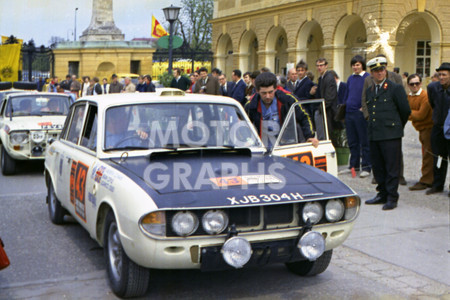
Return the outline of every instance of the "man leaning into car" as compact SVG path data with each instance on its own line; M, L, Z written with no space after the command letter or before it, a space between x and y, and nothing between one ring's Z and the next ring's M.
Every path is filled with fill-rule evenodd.
M256 93L254 97L246 104L245 109L251 121L256 128L265 145L269 147L273 146L280 130L291 106L298 101L293 95L277 89L277 78L273 73L265 72L257 76L255 80ZM311 142L314 147L318 146L319 142L314 136L313 127L309 116L303 108L299 105L295 115L297 122L300 126L304 137L307 142Z

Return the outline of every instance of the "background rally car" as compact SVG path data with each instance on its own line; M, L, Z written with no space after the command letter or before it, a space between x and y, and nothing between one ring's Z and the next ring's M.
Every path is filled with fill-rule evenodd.
M7 94L0 107L0 133L1 155L1 167L3 175L9 175L15 173L16 160L25 160L44 159L48 138L58 138L64 123L67 114L72 101L71 97L63 94L31 92L16 92Z
M289 270L300 275L313 275L323 272L329 264L333 249L342 243L349 235L359 211L360 200L353 190L328 173L303 163L274 155L265 148L240 105L232 99L205 95L171 95L143 93L139 94L118 94L86 97L73 104L60 137L49 146L45 161L45 176L48 189L48 206L50 218L55 224L63 223L65 214L70 213L104 249L107 260L107 270L111 288L118 296L137 296L145 293L149 283L149 268L166 269L198 268L205 271L254 266L270 263L285 263Z

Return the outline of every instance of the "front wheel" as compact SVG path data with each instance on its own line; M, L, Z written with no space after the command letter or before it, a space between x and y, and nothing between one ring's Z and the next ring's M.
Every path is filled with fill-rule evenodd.
M302 276L314 276L323 272L327 269L331 260L332 256L332 251L334 250L330 250L323 253L317 260L313 261L306 260L302 261L286 263L288 270L295 274Z
M112 211L109 211L105 221L104 234L105 239L104 244L104 250L107 266L107 272L111 289L118 297L138 297L144 295L148 288L150 276L150 272L149 269L139 266L129 259L124 250L121 244L119 232L116 220Z
M2 174L5 175L11 175L15 173L16 161L9 155L3 145L1 148L1 162Z

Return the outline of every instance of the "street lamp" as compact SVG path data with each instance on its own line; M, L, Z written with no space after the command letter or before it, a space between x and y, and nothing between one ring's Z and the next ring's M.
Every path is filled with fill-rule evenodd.
M169 34L169 48L168 46L169 54L169 62L168 73L172 75L172 63L173 33L173 24L178 18L179 12L181 8L172 5L169 7L163 8L164 13L166 20L170 23Z
M77 19L77 14L78 8L79 7L75 8L75 16L74 31L74 41L76 41L76 29L77 25L76 27Z

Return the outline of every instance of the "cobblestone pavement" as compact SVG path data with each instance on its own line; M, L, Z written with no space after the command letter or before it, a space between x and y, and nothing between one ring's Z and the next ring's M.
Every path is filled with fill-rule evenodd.
M409 122L405 128L405 135L403 139L404 175L409 184L399 187L400 197L398 207L391 211L382 211L379 205L365 205L364 201L376 196L375 185L371 183L372 176L366 178L352 177L350 173L346 173L347 166L340 166L338 177L356 191L361 197L361 211L352 233L347 241L336 251L336 259L332 262L339 267L384 284L396 290L409 299L450 299L450 256L449 233L449 203L448 190L446 185L443 193L432 195L425 195L425 191L409 191L408 187L414 184L420 178L421 158L421 148L417 133ZM450 183L449 176L447 176L447 185Z

